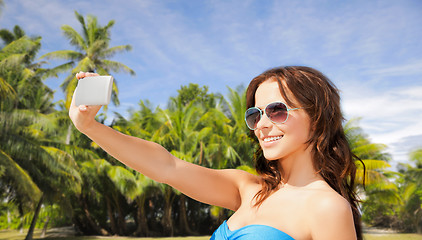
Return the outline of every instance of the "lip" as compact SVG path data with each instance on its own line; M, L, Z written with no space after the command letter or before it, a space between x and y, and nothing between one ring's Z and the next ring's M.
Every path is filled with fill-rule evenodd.
M267 147L272 145L280 140L285 136L283 135L274 135L272 136L267 136L263 138L261 138L261 142L263 146Z

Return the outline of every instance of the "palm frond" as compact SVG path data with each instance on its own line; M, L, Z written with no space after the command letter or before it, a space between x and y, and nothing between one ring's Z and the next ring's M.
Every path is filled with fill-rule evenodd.
M103 50L108 48L108 40L102 39L96 39L95 41L90 44L88 49L87 50L88 55L94 56L92 57L94 58L99 58L101 57L101 53Z
M33 202L34 199L38 199L41 195L41 192L37 185L34 183L32 179L27 172L23 169L6 153L0 149L0 165L5 167L7 170L2 177L7 177L13 184L14 188L23 199L27 202Z
M379 154L379 153L385 149L386 149L386 145L385 144L369 143L365 143L361 144L357 143L361 146L358 146L352 149L352 152L358 156L362 158L364 157L362 156L371 156Z
M17 97L17 93L16 92L11 85L7 82L1 77L0 78L0 99L2 102L6 100L7 99L11 101L15 101Z
M101 58L108 58L112 57L116 54L118 53L130 51L132 50L132 46L130 45L119 45L121 46L117 46L109 48L101 52L100 55Z
M63 25L61 28L65 36L70 42L70 44L80 50L87 50L87 48L88 44L87 44L82 36L74 29L71 26L67 25Z
M26 35L25 32L20 26L16 25L15 25L13 29L13 33L16 39L18 39L25 36Z
M129 74L134 75L136 74L134 70L133 70L127 66L119 62L108 60L103 59L101 64L104 69L107 69L113 72L114 72L118 73L122 71Z
M383 170L390 167L392 166L388 163L382 160L368 159L362 159L363 163L365 166L366 170ZM355 161L357 168L363 169L363 166L361 162L359 161Z
M55 51L48 53L45 54L40 57L40 59L46 58L47 59L61 59L73 61L77 61L81 60L84 56L84 54L73 50L58 50L60 51Z
M138 186L136 180L136 178L131 171L130 171L125 168L118 166L113 166L107 171L107 175L114 184L117 189L124 195L128 197L132 200L137 196L137 192Z
M239 92L232 89L233 88L227 88L229 89L229 93L228 95L229 101L225 100L229 108L231 117L232 117L236 124L236 125L240 126L244 126L244 111L246 111L246 90L243 90L239 95Z
M422 147L421 149L417 149L411 152L409 156L411 161L417 162L416 163L417 167L422 168Z
M1 29L0 32L0 37L4 42L6 45L10 43L16 39L14 34L10 31L6 29Z
M16 69L20 67L24 62L26 57L26 54L22 53L22 54L17 53L19 54L6 55L2 56L1 57L2 53L0 53L0 72L7 72L11 70L9 69Z
M75 16L82 26L85 26L85 21L83 16L81 15L75 10L74 12Z
M68 62L55 67L51 69L46 70L42 75L42 80L52 77L58 77L58 74L67 72L73 68L74 64L74 62L72 61L70 62Z
M52 172L63 180L62 184L65 184L77 193L80 193L81 189L80 183L82 182L81 177L78 171L78 167L75 161L72 156L68 153L57 148L45 146L41 147L51 156L51 160L55 161L54 164L49 163L47 166L57 166L57 169L61 169L58 171L54 170Z
M2 53L7 54L18 54L22 53L26 54L30 54L35 52L39 49L40 45L40 39L34 40L27 37L23 37L14 41L7 45L2 49L1 50ZM2 59L1 56L0 59Z

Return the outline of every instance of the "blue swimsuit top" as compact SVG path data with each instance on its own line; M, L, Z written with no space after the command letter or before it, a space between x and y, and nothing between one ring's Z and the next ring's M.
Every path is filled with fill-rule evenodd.
M231 231L228 226L225 220L220 226L213 234L209 240L277 240L293 240L295 239L278 229L265 225L248 225L237 230Z

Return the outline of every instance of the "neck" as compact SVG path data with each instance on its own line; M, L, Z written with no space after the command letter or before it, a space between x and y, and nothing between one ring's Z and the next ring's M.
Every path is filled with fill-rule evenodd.
M279 165L282 171L283 183L287 185L300 187L305 186L309 184L318 180L323 180L320 174L318 174L314 168L312 158L311 151L312 147L308 146L307 148L292 155L279 160Z

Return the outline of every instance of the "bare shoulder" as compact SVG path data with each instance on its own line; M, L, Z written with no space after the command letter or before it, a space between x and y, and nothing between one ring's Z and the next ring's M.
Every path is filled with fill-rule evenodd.
M348 201L339 194L330 188L315 191L307 203L309 211L308 220L312 236L312 239L316 240L321 239L356 239L356 236L352 210Z
M324 216L328 214L344 214L351 213L351 208L349 202L339 194L333 190L326 190L322 191L315 192L312 196L311 200L310 198L308 204L311 205L312 211L315 214Z

